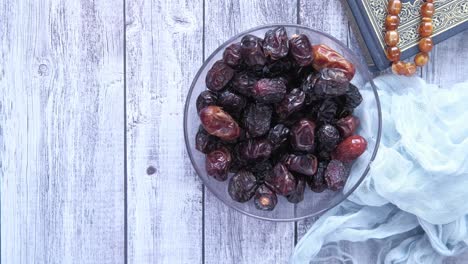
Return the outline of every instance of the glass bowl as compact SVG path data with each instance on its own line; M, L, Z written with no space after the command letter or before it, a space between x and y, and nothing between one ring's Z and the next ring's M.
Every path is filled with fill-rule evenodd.
M219 199L226 205L247 215L265 220L278 221L294 221L318 215L334 207L347 198L357 187L365 177L369 170L369 167L377 152L381 133L381 113L379 99L366 64L363 60L358 58L355 54L342 43L330 35L299 25L291 25L267 25L254 28L238 34L225 42L212 53L203 64L194 79L186 99L184 115L184 133L186 147L192 164L205 186ZM297 204L291 204L283 196L278 196L278 203L273 211L263 211L256 209L253 199L245 203L239 203L232 200L227 191L229 178L226 182L220 182L207 175L205 168L205 155L195 149L195 136L200 125L200 121L197 113L196 104L197 96L206 89L205 78L207 72L217 60L222 59L222 55L225 48L232 43L239 42L245 34L252 34L263 38L265 32L278 26L284 26L290 38L294 34L304 34L308 36L312 44L326 44L341 54L353 63L356 68L356 73L351 82L359 88L364 99L362 104L353 113L360 118L361 124L357 133L367 139L368 145L366 152L355 161L350 171L350 175L344 188L340 191L335 192L328 190L321 193L314 193L307 186L304 196L304 200Z

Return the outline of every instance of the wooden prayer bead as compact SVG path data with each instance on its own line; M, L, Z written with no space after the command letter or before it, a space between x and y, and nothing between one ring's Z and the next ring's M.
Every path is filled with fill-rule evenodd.
M393 62L399 61L401 53L399 48L394 46L395 47L387 47L386 51L386 55L389 60Z
M403 75L405 72L405 63L401 61L397 61L399 62L394 62L392 65L392 71L394 74Z
M388 2L387 9L388 13L392 15L397 15L401 12L402 4L400 0L389 0Z
M400 18L396 15L387 15L385 21L385 26L386 30L396 30L398 27L400 23Z
M432 17L434 13L434 5L435 4L426 2L426 3L423 4L421 8L421 13L423 17Z
M385 37L384 39L386 44L390 47L396 46L398 44L399 40L399 35L397 31L395 30L391 30L386 32Z
M410 62L406 63L405 64L405 71L404 75L407 76L411 76L415 74L417 69L415 64Z
M433 47L433 43L431 38L429 37L423 37L419 42L419 50L427 53L431 51Z
M427 63L429 59L429 55L425 52L420 52L415 56L414 61L417 67L418 66L423 66Z
M422 37L429 37L433 32L433 27L432 22L430 22L424 21L424 17L423 20L420 25L419 28L419 35Z
M385 33L384 40L386 44L386 55L388 59L393 62L392 67L393 73L400 75L411 76L415 74L418 66L422 66L427 64L429 60L428 52L432 51L433 43L430 37L433 33L433 25L432 18L435 12L434 0L424 0L421 4L420 10L422 18L418 28L419 35L421 38L418 44L420 52L414 58L414 62L409 62L405 63L400 61L401 51L397 46L399 42L399 34L397 30L400 23L399 13L401 12L402 6L401 0L388 0L387 9L387 15L385 19Z

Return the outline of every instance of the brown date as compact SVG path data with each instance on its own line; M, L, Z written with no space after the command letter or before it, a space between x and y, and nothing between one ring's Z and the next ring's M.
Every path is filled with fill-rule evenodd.
M352 80L354 76L355 72L355 68L353 64L336 51L324 44L316 45L312 46L313 48L313 52L314 56L313 65L314 68L319 71L324 68L335 68L342 69L345 73L348 80Z
M214 178L219 181L224 181L227 179L228 171L232 161L231 155L228 149L224 147L215 150L211 152L206 155L205 166L208 175Z
M228 192L232 199L235 201L242 203L249 201L253 196L255 192L258 187L255 176L251 172L247 171L240 171L232 177L229 182L228 188Z
M304 194L306 183L305 179L302 177L298 177L296 187L293 192L292 192L286 197L289 202L292 203L296 204L304 200Z
M307 36L303 34L299 34L301 35L293 35L289 42L290 48L290 53L293 58L299 66L306 66L311 64L313 60L313 51L312 51L310 42Z
M290 194L295 190L297 182L295 178L288 170L285 165L279 163L273 168L273 172L265 179L265 184L278 194L286 196Z
M244 160L249 161L260 161L268 159L271 155L272 151L272 146L269 140L261 138L256 138L254 139L250 139L246 141L240 143L238 149L240 157Z
M254 197L254 202L257 209L266 211L270 211L274 209L277 203L277 198L276 194L272 191L265 185L261 185L257 190Z
M348 137L341 142L336 148L332 154L332 158L340 161L347 162L352 161L356 159L366 151L367 145L367 141L362 137L358 135L354 135L349 137Z
M227 113L223 111L220 107L216 106L209 106L204 108L200 112L200 119L203 126L206 131L210 134L218 137L223 140L230 141L238 138L240 134L240 128L236 121Z
M290 154L285 158L284 163L288 168L291 171L299 173L305 175L311 176L315 174L317 170L318 161L316 157L313 154L301 155Z
M295 124L291 131L291 144L296 150L308 152L313 152L315 148L315 142L314 144L315 137L315 133L314 131L316 126L314 122L306 119L302 119L296 124Z
M241 54L241 44L239 43L234 43L227 47L223 53L223 61L227 64L232 67L236 67L240 65L242 59Z
M341 134L342 138L347 138L353 135L355 132L360 123L360 122L359 118L351 115L346 117L342 118L337 121L336 125Z
M213 91L219 91L223 89L226 85L232 78L234 75L234 70L227 65L227 64L222 61L218 61L214 63L212 67L208 72L205 79L207 88Z

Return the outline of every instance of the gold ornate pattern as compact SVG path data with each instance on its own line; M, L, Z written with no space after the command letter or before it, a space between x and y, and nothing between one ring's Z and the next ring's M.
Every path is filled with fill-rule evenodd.
M435 0L435 13L433 19L434 32L432 36L435 36L444 32L451 28L468 21L468 0ZM404 2L402 8L400 15L400 25L398 29L400 36L400 41L398 45L401 51L404 51L414 46L418 45L419 37L418 29L420 22L420 8L424 0L416 0L412 2ZM378 39L382 49L386 47L384 40L385 31L384 22L387 12L387 0L364 0L363 3L365 9L370 19L374 31L378 33Z

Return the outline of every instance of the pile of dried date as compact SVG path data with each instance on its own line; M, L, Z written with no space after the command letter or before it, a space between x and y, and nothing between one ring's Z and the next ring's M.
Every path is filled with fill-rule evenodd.
M208 90L203 91L197 98L196 106L202 124L196 136L196 149L206 154L206 173L220 181L226 181L230 172L235 174L229 180L228 192L234 201L247 203L253 196L256 207L261 210L273 210L277 203L277 194L285 196L291 203L302 202L306 184L315 192L321 192L328 188L334 191L343 188L349 173L350 163L361 155L367 147L366 139L354 134L360 120L352 115L353 111L362 101L362 97L357 87L349 83L355 73L355 67L337 52L325 45L312 45L306 35L295 35L289 40L284 26L267 31L263 39L252 35L245 35L240 42L232 44L225 49L222 60L216 61L205 77Z

